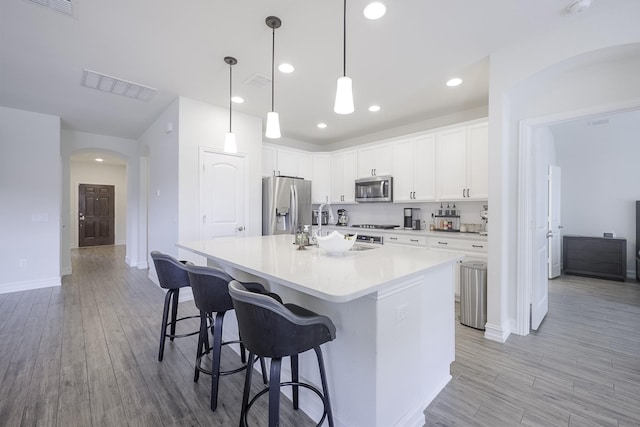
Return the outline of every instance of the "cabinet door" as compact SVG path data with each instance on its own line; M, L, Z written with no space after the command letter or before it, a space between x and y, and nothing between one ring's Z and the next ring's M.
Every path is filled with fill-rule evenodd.
M380 176L390 174L391 167L390 160L390 146L387 144L383 144L376 146L368 147L357 150L357 162L358 164L357 177Z
M277 151L275 147L263 145L262 152L262 176L272 176L277 174L276 169L277 171Z
M414 183L414 172L413 168L414 162L414 141L410 139L395 142L392 146L392 165L391 172L393 176L393 180L394 202L406 202L413 201Z
M467 189L467 153L466 128L461 128L443 132L437 135L438 163L438 192L437 197L441 200L461 200L466 198L466 192L462 193Z
M480 125L469 127L467 131L468 141L467 149L468 153L467 157L468 161L468 188L469 190L467 195L469 199L475 199L484 200L488 199L488 126L486 123Z
M331 160L329 154L314 154L312 160L313 164L312 171L313 169L312 182L312 203L320 203L329 201L330 187L330 176Z
M343 188L344 202L355 203L355 181L357 177L357 155L356 151L352 151L343 153Z
M277 150L277 168L282 176L289 176L298 177L298 153L295 151L279 148Z
M344 158L343 153L335 153L330 155L330 169L331 173L330 178L330 199L332 203L338 203L342 202L343 194Z
M308 180L312 180L313 176L313 159L311 154L302 152L297 153L297 170L298 176L304 179Z
M436 139L434 135L426 135L415 139L413 143L413 153L412 157L413 167L413 186L414 190L413 201L432 201L436 199Z

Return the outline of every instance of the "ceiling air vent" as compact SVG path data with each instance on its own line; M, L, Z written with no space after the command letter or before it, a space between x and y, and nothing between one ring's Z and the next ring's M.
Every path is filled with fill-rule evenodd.
M259 88L270 86L271 82L271 80L269 77L256 73L244 82L247 85Z
M30 0L31 2L47 7L56 11L61 12L73 16L73 9L71 0Z
M85 69L84 68L81 85L89 88L96 89L101 91L136 99L143 101L149 101L157 91L156 89L120 79L93 71Z

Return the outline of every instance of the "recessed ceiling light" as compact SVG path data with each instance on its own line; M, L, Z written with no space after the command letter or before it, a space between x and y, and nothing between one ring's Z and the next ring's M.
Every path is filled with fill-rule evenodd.
M322 122L320 123L319 124L318 122L317 127L321 129L325 129L327 126L327 124Z
M367 109L371 112L376 112L380 111L380 106L376 105L372 105Z
M98 162L102 162L105 161L101 158L96 158L95 161Z
M372 2L366 6L363 12L365 17L371 20L375 20L380 18L385 15L386 11L385 5L380 2Z
M446 82L446 85L450 87L454 87L459 85L462 83L462 79L458 78L452 78Z
M244 99L242 97L238 96L233 96L231 99L231 101L235 103L240 104L244 102Z
M278 66L279 71L280 71L283 73L292 73L295 69L293 66L293 65L287 63L283 63Z

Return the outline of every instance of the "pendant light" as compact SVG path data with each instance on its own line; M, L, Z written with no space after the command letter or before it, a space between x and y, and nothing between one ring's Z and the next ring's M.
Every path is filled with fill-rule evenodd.
M267 119L265 137L272 139L276 139L281 137L278 113L274 111L274 80L275 46L275 29L281 27L281 21L278 17L272 16L266 17L266 25L272 29L272 68L271 83L272 87L271 100L271 111L267 113Z
M352 87L352 82L351 78L346 76L346 0L344 0L343 17L343 76L338 78L335 102L334 107L334 112L338 114L351 114L354 110Z
M232 69L233 65L237 64L237 60L233 57L225 57L224 62L229 65L229 127L229 131L225 134L224 151L231 153L237 153L237 148L235 134L232 133L232 73Z

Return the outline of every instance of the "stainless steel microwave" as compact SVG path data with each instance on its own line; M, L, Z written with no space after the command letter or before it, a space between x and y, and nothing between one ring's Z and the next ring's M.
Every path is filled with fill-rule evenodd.
M370 177L356 179L355 184L355 200L358 202L393 202L393 176L372 176Z

